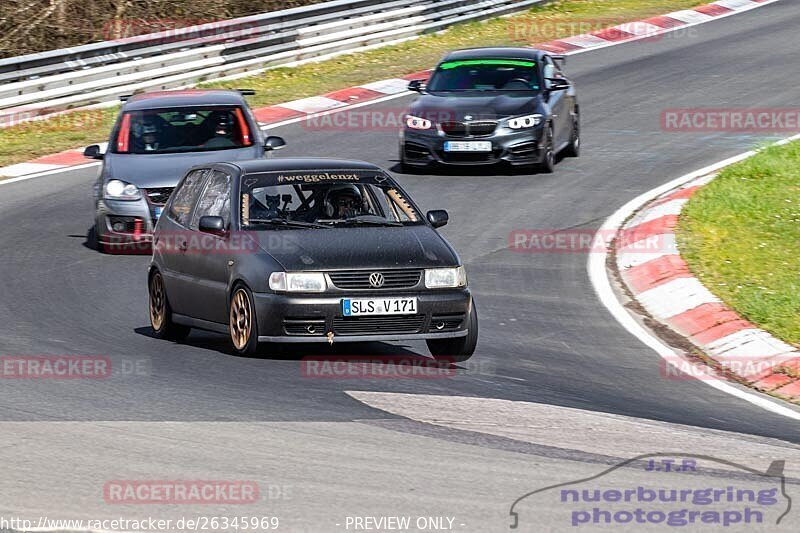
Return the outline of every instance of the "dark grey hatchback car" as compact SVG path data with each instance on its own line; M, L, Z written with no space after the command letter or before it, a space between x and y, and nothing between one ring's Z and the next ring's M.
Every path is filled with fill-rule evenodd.
M261 342L341 342L425 339L433 357L460 362L474 354L479 326L463 265L456 253L436 229L449 221L446 211L429 211L425 217L403 189L383 170L366 162L328 159L283 159L211 164L193 167L179 183L154 231L152 261L148 277L150 322L157 337L181 340L193 327L229 334L236 352L245 355L257 354Z

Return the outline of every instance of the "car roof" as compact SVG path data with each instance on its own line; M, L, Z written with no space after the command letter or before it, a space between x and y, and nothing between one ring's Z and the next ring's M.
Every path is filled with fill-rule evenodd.
M244 174L279 171L330 170L366 170L384 172L380 167L364 161L328 158L273 158L269 159L259 159L231 162L221 164L237 167L242 170Z
M515 47L485 47L481 48L474 48L452 51L445 56L442 61L448 61L470 59L497 58L508 59L522 59L539 60L545 52L533 48Z
M242 106L246 105L244 98L240 92L235 90L204 89L189 89L191 90L158 91L136 94L128 99L123 106L123 111L154 109L173 107L180 107L226 105L235 105Z

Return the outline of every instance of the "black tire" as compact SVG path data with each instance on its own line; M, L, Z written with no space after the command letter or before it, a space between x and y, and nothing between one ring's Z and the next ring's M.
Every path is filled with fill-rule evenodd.
M94 251L103 252L102 246L100 244L96 223L89 228L87 233L86 242L86 246Z
M555 156L556 158L554 143L554 134L552 126L547 126L543 134L545 137L543 144L544 155L542 161L537 166L537 170L539 173L550 174L554 172L555 168Z
M237 354L244 356L252 356L257 354L259 349L258 336L258 323L255 311L253 296L249 288L243 284L236 284L232 290L229 305L229 327L232 347Z
M447 339L431 339L426 341L428 347L433 357L438 361L457 363L468 360L474 353L478 339L478 318L476 308L473 301L470 309L467 321L468 333L466 336Z
M581 142L580 133L580 116L576 113L573 118L572 132L571 135L570 142L565 149L564 154L568 157L579 157L580 155Z
M150 276L148 282L149 306L149 313L151 325L155 337L161 339L177 341L182 341L186 339L190 333L191 328L187 326L174 323L172 319L172 312L164 286L163 278L161 274L158 270L154 270Z

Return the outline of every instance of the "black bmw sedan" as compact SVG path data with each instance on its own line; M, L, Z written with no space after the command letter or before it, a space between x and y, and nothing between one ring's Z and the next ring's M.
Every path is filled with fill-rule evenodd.
M409 85L410 90L422 93L408 109L400 136L400 158L402 170L409 172L434 165L487 165L502 162L547 173L553 173L557 154L563 151L565 155L578 157L580 149L580 111L574 86L560 70L564 59L533 48L470 48L449 53L438 65L428 81L414 80Z
M229 334L235 351L248 356L271 343L379 341L425 339L433 357L460 362L472 356L477 342L478 322L464 268L457 254L436 229L449 221L446 211L429 211L425 216L401 187L382 169L364 162L326 159L283 159L211 164L194 167L185 175L170 198L153 234L153 257L148 276L150 322L157 338L182 339L194 328Z

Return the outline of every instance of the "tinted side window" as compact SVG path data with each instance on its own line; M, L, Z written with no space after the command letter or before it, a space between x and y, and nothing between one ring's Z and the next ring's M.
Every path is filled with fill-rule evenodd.
M203 187L208 170L206 169L200 169L192 172L185 178L178 189L173 193L173 197L169 212L169 216L181 225L188 226L192 209L196 202Z
M229 227L230 217L230 190L231 176L223 172L217 170L213 170L203 193L199 200L192 219L191 228L197 229L200 217L205 216L219 216L223 218L225 222L225 228Z

